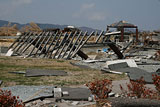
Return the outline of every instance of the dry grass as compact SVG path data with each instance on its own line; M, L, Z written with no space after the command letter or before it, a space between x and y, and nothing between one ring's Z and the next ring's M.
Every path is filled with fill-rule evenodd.
M22 85L54 85L69 86L82 85L88 82L93 81L96 79L103 79L107 78L108 79L115 80L124 79L125 77L124 75L108 74L101 74L100 71L91 69L82 69L78 67L71 65L70 62L76 62L74 61L57 60L49 59L40 59L26 58L26 59L14 57L2 57L1 55L0 60L0 80L3 80L3 86ZM34 77L26 77L22 74L13 74L8 72L15 71L24 71L29 68L32 69L46 69L63 70L67 72L68 74L68 76L52 76Z
M12 43L16 40L12 39L0 39L0 42L3 43Z
M15 36L18 31L19 31L16 24L15 24L11 26L11 23L7 23L9 24L2 27L0 27L0 36Z

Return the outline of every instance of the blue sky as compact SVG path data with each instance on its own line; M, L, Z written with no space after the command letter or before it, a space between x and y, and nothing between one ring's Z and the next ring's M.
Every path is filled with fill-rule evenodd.
M0 20L4 20L13 21L21 23L27 23L32 21L40 23L45 23L67 25L73 25L78 27L83 26L85 26L103 30L105 30L107 25L118 21L123 20L127 21L136 25L141 29L144 30L149 30L160 29L160 0L0 0Z

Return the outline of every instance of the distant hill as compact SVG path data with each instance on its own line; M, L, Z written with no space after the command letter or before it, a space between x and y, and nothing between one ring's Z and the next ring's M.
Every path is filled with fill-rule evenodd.
M69 25L63 25L53 24L49 24L35 23L42 29L56 28L63 29ZM88 27L77 27L81 30L84 31L88 31L88 33L93 32L91 31L96 31L100 32L100 30L95 29ZM21 24L16 22L10 22L11 24L11 26L15 24L16 24L19 29L24 26L27 25L29 25L29 23L25 24ZM0 21L0 27L7 25L8 25L9 21L1 20Z
M80 27L78 28L84 32L87 31L89 33L91 33L93 31L97 31L99 33L102 31L100 30L87 27Z
M9 22L9 21L0 20L0 27L5 26L7 26ZM24 26L26 24L21 24L14 22L10 22L12 27L15 23L19 29L20 28Z

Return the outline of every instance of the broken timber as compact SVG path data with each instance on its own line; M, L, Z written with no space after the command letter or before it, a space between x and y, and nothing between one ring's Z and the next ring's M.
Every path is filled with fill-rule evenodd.
M61 31L55 32L44 32L46 31L39 33L35 33L31 32L25 33L15 40L15 42L8 48L13 50L13 54L26 57L39 57L43 58L62 59L71 59L75 57L77 55L81 57L83 59L87 59L88 57L85 53L81 51L81 48L88 44L92 45L93 44L106 44L107 42L108 47L111 43L113 45L113 43L109 41L106 42L106 39L110 35L120 33L118 32L108 33L104 34L104 31L98 34L98 32L94 32L94 31L89 34L88 35L87 31L83 33L82 31L80 32L75 31L74 33L72 32L59 32ZM113 49L117 55L121 58L122 58L122 56L114 50L116 49L114 47ZM95 38L94 42L93 39L91 42L90 38L93 37ZM110 47L112 49L113 46Z

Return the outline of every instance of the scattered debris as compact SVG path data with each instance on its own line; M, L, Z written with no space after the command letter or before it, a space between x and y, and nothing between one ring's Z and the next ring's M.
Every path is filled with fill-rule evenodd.
M121 97L120 96L119 94L115 94L116 99L117 97Z
M66 87L56 88L53 86L23 86L21 85L19 86L5 87L1 89L6 90L10 90L14 96L19 96L20 99L22 99L22 101L26 103L32 101L39 99L42 100L46 98L56 98L57 100L57 101L62 99L67 100L84 101L88 101L88 99L91 95L91 93L89 89L85 88L72 88ZM62 93L64 92L68 92L70 94L68 95L63 95L62 97Z
M115 95L116 94L112 92L107 95L110 97L114 97Z
M134 67L138 67L134 60L132 59L125 59L123 60L118 60L108 61L106 62L106 66L104 67L108 68L108 66L112 67L113 64L113 68L120 68L118 67L123 68L123 66ZM125 63L122 62L127 62ZM116 67L116 65L117 65L117 66Z
M73 101L72 104L73 105L75 106L79 104L79 102L77 101Z
M53 92L54 90L54 98L61 98L62 96L62 89L60 88L54 88Z
M64 96L69 96L69 92L67 91L63 91L62 94Z
M12 49L9 49L7 53L6 52L6 56L11 56L13 53Z
M98 60L100 61L96 60L82 61L72 64L75 65L81 68L95 69L99 69L100 70L104 73L108 73L123 74L127 74L131 80L136 80L142 77L144 77L144 80L148 83L153 83L152 76L152 74L155 74L160 75L158 72L156 72L160 67L159 63L150 63L153 65L148 65L148 63L143 63L143 65L140 65L142 64L138 62L137 65L134 59L125 59L121 60L105 61Z
M108 67L109 69L106 70L107 71L112 70L109 72L115 73L113 72L112 71L121 72L123 75L123 73L127 73L130 79L132 80L136 80L142 77L143 77L146 82L149 83L153 83L152 76L153 73L148 72L142 69L138 68L135 62L130 63L131 61L130 59L126 59L128 60L128 63L124 62L120 63L114 63L115 62L114 60L112 65L111 63L113 62L111 62L107 63L109 64ZM159 74L155 72L154 72L154 74ZM104 67L103 72L105 69ZM116 61L118 62L119 62L121 61ZM134 61L133 59L132 61Z

